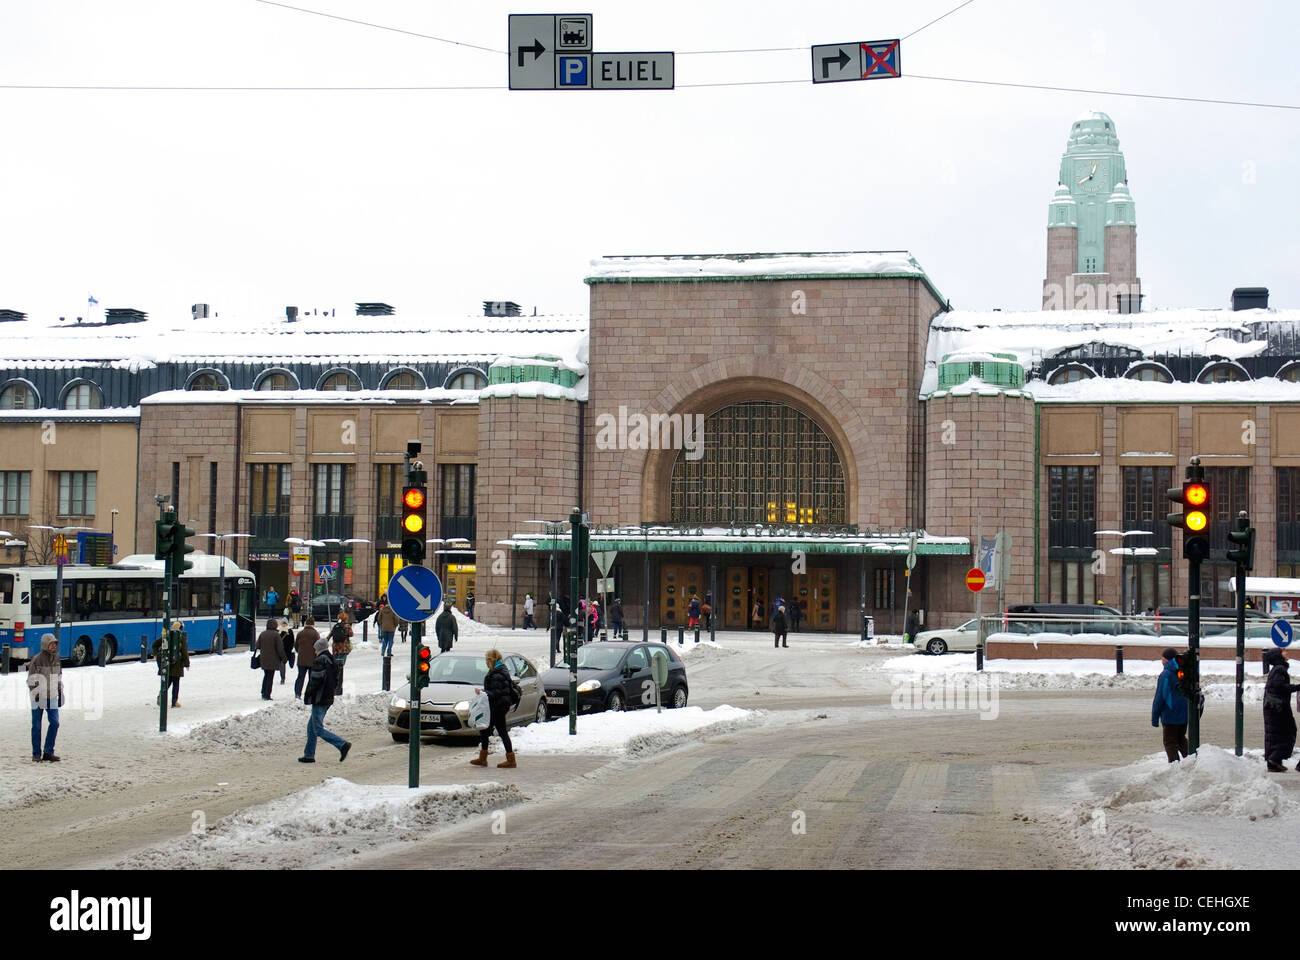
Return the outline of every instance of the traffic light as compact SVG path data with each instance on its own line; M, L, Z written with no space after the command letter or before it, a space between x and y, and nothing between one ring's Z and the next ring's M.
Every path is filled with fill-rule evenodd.
M164 518L155 522L156 544L155 559L167 561L174 553L177 524L175 522L175 514L164 514Z
M431 653L430 648L426 645L420 643L417 654L418 658L417 663L417 689L427 687L429 683L429 677L431 662Z
M1248 517L1244 512L1238 517L1236 530L1229 531L1227 535L1231 544L1237 545L1237 549L1229 549L1226 555L1227 559L1240 565L1247 571L1252 570L1256 529L1250 526Z
M177 576L188 570L193 568L193 563L185 559L186 554L193 552L195 548L186 542L187 537L194 536L195 531L177 522L174 527L172 558L173 566L173 575Z
M425 557L426 493L424 484L404 486L402 496L402 542L401 551L404 563L416 565L421 564Z
M1185 513L1169 513L1166 518L1167 523L1184 531L1183 542L1183 554L1185 559L1203 561L1209 558L1209 541L1208 537L1210 500L1208 487L1198 478L1185 480L1180 487L1167 488L1167 495L1170 500L1186 507ZM1200 472L1198 468L1189 468L1189 473L1194 469Z

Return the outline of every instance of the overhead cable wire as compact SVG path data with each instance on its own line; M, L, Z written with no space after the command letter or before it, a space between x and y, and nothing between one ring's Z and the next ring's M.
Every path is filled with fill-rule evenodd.
M905 40L911 37L944 19L952 14L957 12L975 0L966 0L963 3L908 34L899 40Z
M479 45L421 33L405 29L346 17L291 5L273 0L254 0L254 2L307 14L314 15L349 23L402 34L410 36L503 55L508 55L506 51Z

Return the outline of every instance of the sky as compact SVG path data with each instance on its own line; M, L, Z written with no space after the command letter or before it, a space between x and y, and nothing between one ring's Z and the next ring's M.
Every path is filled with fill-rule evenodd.
M4 0L0 32L0 305L48 321L118 306L183 318L197 301L223 315L272 319L289 306L351 313L355 301L386 301L401 314L475 315L485 300L515 300L531 313L586 313L589 261L602 255L908 249L955 308L1038 309L1044 272L1047 211L1072 119L1087 109L1105 110L1116 123L1137 209L1139 270L1148 307L1225 307L1235 286L1269 286L1274 307L1300 307L1299 110L1126 98L1120 92L1300 105L1292 42L1300 32L1300 6L1287 0L1223 3L1194 0L977 0L908 37L961 0L805 0L797 4L668 0L587 4L596 51L676 51L676 89L669 91L508 91L507 15L540 12L536 6L396 0L295 0L299 10L256 0ZM902 38L902 79L813 85L809 45ZM31 90L40 85L206 87L470 87L420 90ZM1108 94L1019 89L932 78L1087 88Z

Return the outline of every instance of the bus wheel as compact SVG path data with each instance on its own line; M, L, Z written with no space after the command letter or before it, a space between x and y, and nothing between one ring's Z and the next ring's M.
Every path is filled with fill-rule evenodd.
M103 663L111 663L117 653L116 642L111 636L106 636L101 640L100 649L100 653L104 658Z
M83 636L77 642L74 647L72 654L73 663L77 666L85 666L91 663L93 659L93 655L92 646L89 638Z

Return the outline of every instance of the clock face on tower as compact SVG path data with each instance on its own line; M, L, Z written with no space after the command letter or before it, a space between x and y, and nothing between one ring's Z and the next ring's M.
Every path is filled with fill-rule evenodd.
M1101 161L1080 160L1075 169L1074 186L1079 192L1088 193L1099 193L1106 188L1106 172L1102 165Z

